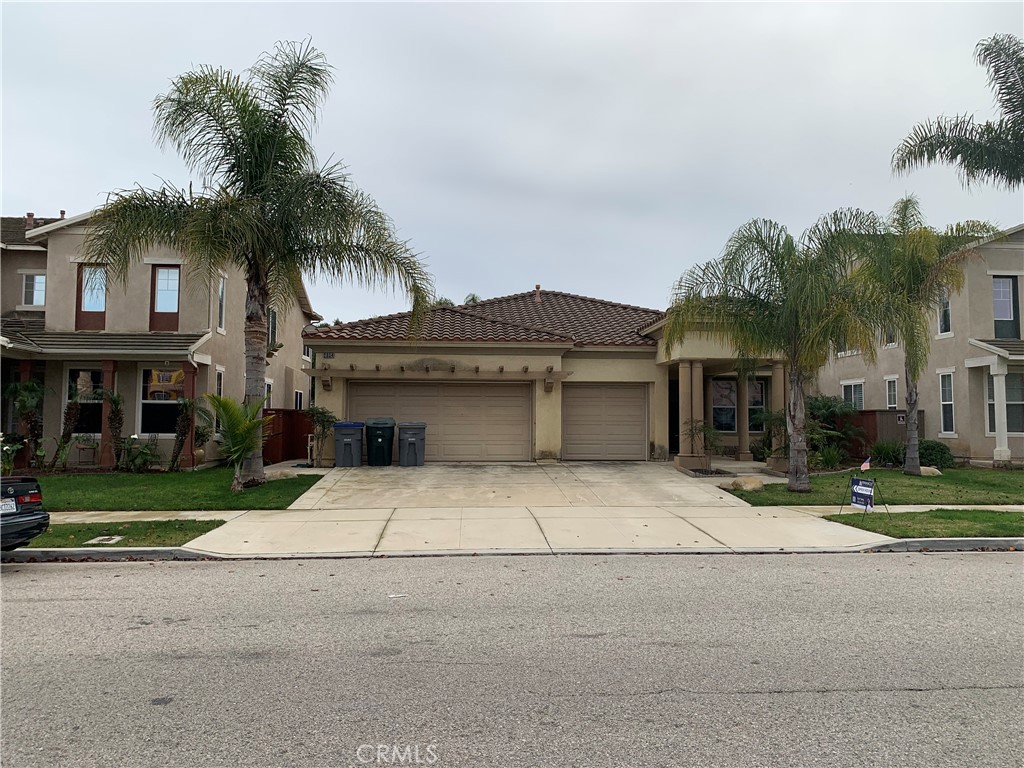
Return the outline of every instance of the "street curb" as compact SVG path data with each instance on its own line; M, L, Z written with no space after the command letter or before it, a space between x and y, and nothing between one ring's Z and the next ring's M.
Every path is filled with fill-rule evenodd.
M1024 538L1005 538L935 539L911 539L847 547L774 547L637 548L603 549L598 548L560 549L437 550L378 552L224 554L183 547L119 548L21 549L3 553L0 562L7 563L123 562L128 561L204 561L340 559L402 559L425 557L574 556L649 555L769 555L969 552L992 553L1024 551Z
M948 552L971 551L1024 551L1024 538L1014 537L1004 537L1002 538L974 538L952 539L937 538L903 539L879 545L874 545L862 551L886 553L909 552Z

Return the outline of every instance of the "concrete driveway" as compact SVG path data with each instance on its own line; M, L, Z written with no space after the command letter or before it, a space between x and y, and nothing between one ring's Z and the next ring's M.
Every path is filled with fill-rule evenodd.
M401 554L431 552L515 552L538 553L605 551L754 551L828 548L845 549L891 540L886 537L819 519L814 513L782 507L754 507L709 483L686 476L665 463L582 462L522 464L433 464L417 468L386 467L334 469L285 511L255 510L234 517L223 526L190 542L188 547L212 553L233 555L362 554Z

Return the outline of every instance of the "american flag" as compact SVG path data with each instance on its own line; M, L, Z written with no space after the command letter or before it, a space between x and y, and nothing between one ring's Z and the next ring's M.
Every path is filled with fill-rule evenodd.
M862 464L860 467L860 471L866 471L870 470L870 462L871 460L869 456Z

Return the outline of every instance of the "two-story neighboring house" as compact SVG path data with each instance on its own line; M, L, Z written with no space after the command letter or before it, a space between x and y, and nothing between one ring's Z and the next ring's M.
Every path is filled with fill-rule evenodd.
M46 447L52 452L68 398L77 392L82 408L74 433L91 435L102 444L96 456L88 459L111 467L113 454L105 417L109 404L91 397L97 390L115 390L124 398L124 435L157 440L164 458L170 453L178 412L177 399L215 393L241 399L244 393L244 327L245 282L240 270L223 271L212 285L194 285L180 254L156 247L130 269L125 286L108 278L104 267L85 264L81 254L91 212L68 218L3 217L2 222L2 307L2 384L33 379L43 383L46 391L43 415ZM301 338L302 328L321 317L314 313L303 288L292 310L271 315L266 385L269 408L303 408L308 405L310 378L302 369L311 365ZM3 414L5 431L17 429L8 406ZM191 462L191 445L186 450L187 461ZM70 464L80 458L72 451Z
M963 291L949 296L932 318L932 338L927 368L919 381L919 407L926 414L920 439L935 439L947 444L956 458L997 463L1024 460L1024 342L1021 338L1021 283L1024 279L1024 223L975 245L980 258L967 263ZM819 372L818 385L820 393L842 396L860 410L901 410L905 409L904 352L898 345L882 341L875 367L867 366L857 351L843 353Z

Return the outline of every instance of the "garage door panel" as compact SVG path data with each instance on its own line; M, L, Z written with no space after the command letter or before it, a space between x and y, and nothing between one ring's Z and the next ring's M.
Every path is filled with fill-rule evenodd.
M445 461L528 460L532 459L531 436L532 411L529 385L481 384L462 385L455 384L353 382L350 386L348 401L348 419L361 420L376 416L392 416L398 421L423 421L428 423L424 458L428 461Z
M562 458L568 460L645 460L647 456L647 416L646 386L642 384L606 385L567 385L563 385L563 435Z

